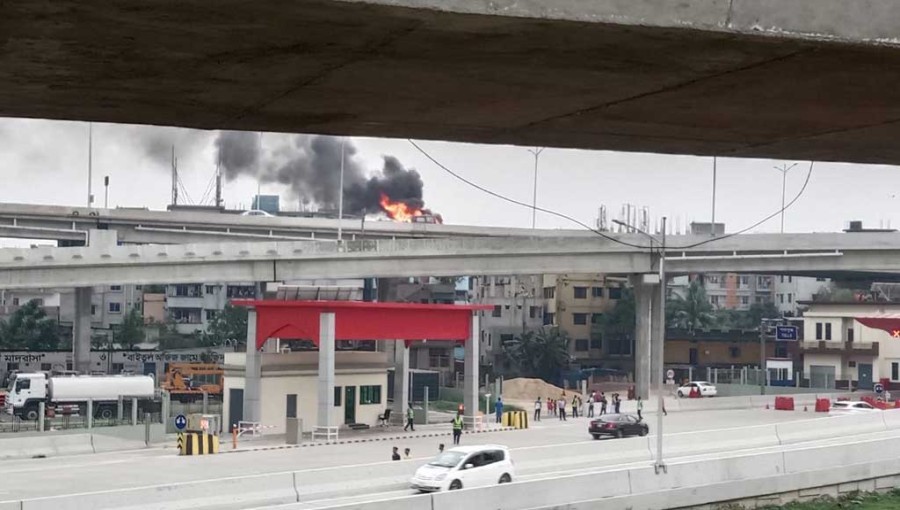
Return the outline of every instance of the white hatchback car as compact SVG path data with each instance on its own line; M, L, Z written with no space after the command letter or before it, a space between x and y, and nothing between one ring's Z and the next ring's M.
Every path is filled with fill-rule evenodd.
M507 446L495 445L477 445L452 448L440 454L432 461L418 469L410 482L411 488L424 492L429 492L488 486L512 482L515 476L515 471Z
M683 398L689 398L692 388L698 388L700 392L700 397L713 397L717 395L717 390L715 386L705 381L693 381L677 389L677 396Z

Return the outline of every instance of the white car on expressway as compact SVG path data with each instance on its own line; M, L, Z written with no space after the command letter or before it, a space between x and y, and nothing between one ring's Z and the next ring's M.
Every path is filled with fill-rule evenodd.
M715 386L705 381L693 381L677 389L677 396L681 398L686 398L690 397L692 389L696 388L699 392L700 397L713 397L717 395L717 390Z
M832 404L829 412L836 415L857 414L872 413L880 410L866 402L860 401L837 401Z
M512 482L515 476L515 470L507 447L499 445L479 445L452 448L442 453L430 462L420 467L410 481L411 488L424 492L430 492L489 486Z
M249 210L242 213L241 216L249 217L274 217L274 215L262 210Z

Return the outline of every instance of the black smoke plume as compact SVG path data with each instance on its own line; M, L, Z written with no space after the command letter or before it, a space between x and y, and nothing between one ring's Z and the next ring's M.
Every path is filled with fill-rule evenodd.
M342 142L340 138L316 135L265 135L265 147L274 147L267 151L261 150L259 135L255 133L222 131L215 142L220 164L227 181L242 176L259 177L263 183L279 183L287 187L289 198L324 209L337 209L339 196L337 191L340 184ZM423 180L415 169L405 168L395 156L384 156L383 168L367 171L355 157L356 147L348 140L344 149L344 212L357 216L382 210L379 204L382 192L395 202L403 202L414 208L423 209Z

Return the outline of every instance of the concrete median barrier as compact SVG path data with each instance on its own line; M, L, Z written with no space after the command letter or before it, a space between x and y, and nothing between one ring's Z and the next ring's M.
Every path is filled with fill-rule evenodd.
M775 446L780 445L775 425L760 425L762 426L745 427L738 429L731 429L711 430L685 433L663 434L664 451L668 455L675 455L696 454ZM651 450L655 444L655 439L651 439Z
M17 435L13 437L0 439L0 460L31 458L37 456L45 456L49 457L65 455L73 455L94 453L90 434L63 434L46 433L33 435Z
M900 409L893 409L891 410L886 410L882 412L882 417L884 421L887 431L900 430Z
M629 471L619 470L564 477L442 493L432 495L432 510L488 509L495 510L519 510L525 508L559 508L562 501L594 500L630 494Z
M629 478L632 494L648 493L684 487L704 485L739 480L776 476L782 472L782 460L781 453L765 453L697 461L668 463L666 472L657 474L653 467L631 469Z
M340 510L433 510L432 503L432 495L425 494L364 502L340 504L333 506L327 506L315 505L316 509ZM313 508L312 506L306 507L302 503L297 505L291 505L290 510L299 510L305 508Z
M848 467L854 465L865 465L876 461L896 459L900 458L900 443L895 438L856 442L850 447L846 445L838 445L838 447L815 447L784 451L785 473L793 473L818 470L834 467Z
M820 440L845 436L850 437L887 430L882 413L873 413L839 416L831 416L824 418L781 423L775 426L781 444L790 444Z
M146 510L165 508L169 510L193 510L205 508L214 508L218 510L227 510L245 508L249 506L263 506L284 504L297 502L293 472L263 475L161 485L119 490L103 491L34 499L22 501L21 510L72 510L95 509Z

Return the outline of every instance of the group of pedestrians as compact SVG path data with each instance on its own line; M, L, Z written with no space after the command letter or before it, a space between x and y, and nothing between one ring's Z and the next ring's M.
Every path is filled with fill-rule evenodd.
M574 394L569 404L564 393L558 398L548 397L543 402L539 396L534 403L534 421L541 421L542 411L546 405L547 416L557 417L561 421L567 421L568 417L578 418L580 414L590 418L595 417L595 405L600 404L599 416L611 413L620 414L622 401L619 393L613 393L608 400L604 392L591 391L586 404L578 394ZM640 416L644 403L638 398L638 415ZM586 414L583 412L586 406ZM571 412L566 411L570 408Z

